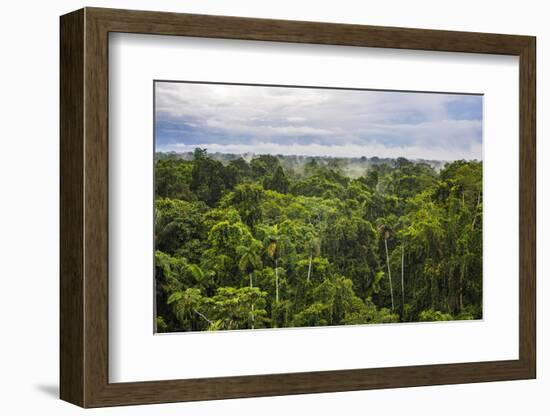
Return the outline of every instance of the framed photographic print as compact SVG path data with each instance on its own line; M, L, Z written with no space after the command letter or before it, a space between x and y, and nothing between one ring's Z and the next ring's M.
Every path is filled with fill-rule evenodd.
M524 379L536 377L535 290L535 37L90 8L61 16L61 398L77 405L91 407Z

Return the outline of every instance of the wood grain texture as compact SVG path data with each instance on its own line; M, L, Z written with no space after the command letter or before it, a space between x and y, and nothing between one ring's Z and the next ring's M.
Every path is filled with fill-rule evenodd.
M85 372L83 357L84 341L84 318L83 257L84 251L83 206L84 188L83 183L84 161L83 152L84 110L84 11L78 11L61 19L60 26L61 33L60 40L60 177L60 338L60 398L79 405L84 405L83 379Z
M117 32L216 38L239 39L338 45L445 51L519 55L520 51L528 44L530 38L526 36L513 36L509 35L405 28L311 22L204 15L92 8L85 10L108 31Z
M61 398L84 407L90 407L312 393L535 378L536 372L535 293L535 201L535 38L523 36L350 25L106 9L87 8L61 17ZM317 372L127 383L108 383L108 39L108 32L116 32L356 46L515 55L520 57L520 268L519 272L520 298L520 340L518 360Z
M519 105L520 123L519 142L520 174L519 189L520 201L519 212L520 216L519 225L520 251L519 256L520 300L520 359L528 369L532 378L536 378L536 41L533 37L520 54L520 101Z
M85 407L96 401L108 380L108 33L99 26L100 22L85 11L85 42L86 48L84 54L86 65L84 69L85 89L85 108L84 149L85 166L84 183L85 187L84 208L85 255L84 260L85 315L84 330L86 335L85 354L86 371L85 376Z

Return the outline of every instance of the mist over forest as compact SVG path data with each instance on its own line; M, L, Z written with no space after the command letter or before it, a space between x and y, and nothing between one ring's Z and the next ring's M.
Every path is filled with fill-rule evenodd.
M316 164L338 170L348 177L353 178L357 178L365 174L366 170L377 165L383 165L394 166L397 162L397 158L383 158L375 156L369 157L364 156L358 157L310 156L312 155L272 155L278 159L285 171L303 175L306 165L314 160ZM249 163L254 159L261 156L261 154L250 153L240 154L213 152L209 152L209 157L220 162L225 165L231 162L242 158ZM164 159L178 159L190 161L194 158L194 152L157 152L155 156L157 160ZM445 165L445 161L436 160L414 159L407 159L414 163L423 163L428 165L437 171Z
M475 160L440 161L399 158L305 156L210 153L205 148L196 148L194 152L155 153L155 241L156 327L158 332L248 329L478 319L482 318L482 162Z

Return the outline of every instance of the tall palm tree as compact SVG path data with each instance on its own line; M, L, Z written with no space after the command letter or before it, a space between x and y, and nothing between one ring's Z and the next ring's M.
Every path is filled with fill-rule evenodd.
M256 241L256 244L253 243L248 246L240 246L237 248L237 252L240 256L238 265L239 269L243 274L248 275L250 287L253 287L253 274L254 270L258 270L262 267L262 263L260 253L262 247L260 243Z
M306 245L306 247L309 252L309 260L307 278L307 282L309 283L311 275L312 263L313 256L319 256L321 243L319 238L318 238L314 235L310 233L308 235L308 241Z
M240 270L244 275L248 274L250 288L254 287L253 286L253 271L262 268L262 263L260 253L262 247L260 242L256 241L248 246L241 246L237 248L240 258L238 265ZM251 328L254 329L255 325L254 320L255 322L254 310L255 312L255 306L253 303L251 306Z
M394 310L394 301L392 281L391 274L391 270L390 266L389 259L388 247L387 242L391 235L391 231L390 227L386 224L381 224L378 228L378 230L384 239L386 259L387 268L388 272L389 283L391 299L392 311Z
M283 251L284 247L284 240L279 228L277 224L273 226L265 228L265 235L264 244L266 247L266 251L269 257L274 260L275 266L275 279L276 291L275 302L279 304L279 271L278 265L279 259Z

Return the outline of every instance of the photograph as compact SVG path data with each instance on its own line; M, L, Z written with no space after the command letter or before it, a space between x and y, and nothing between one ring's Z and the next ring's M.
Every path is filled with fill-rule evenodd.
M155 333L222 331L478 320L483 319L483 94L453 92L400 91L285 85L264 85L158 80L154 81L154 241Z
M344 408L387 412L389 395L394 413L440 415L442 408L463 416L475 402L477 413L536 414L550 383L541 381L541 272L544 200L541 196L541 158L550 157L550 146L537 146L537 105L541 95L541 52L550 52L550 28L541 7L500 8L497 24L492 7L448 11L399 0L403 7L381 4L313 8L294 2L287 12L248 0L248 7L204 7L145 4L136 9L78 6L62 0L63 8L13 15L31 19L30 30L11 30L16 76L4 77L15 93L7 101L22 117L7 117L7 184L14 189L4 206L23 217L7 213L8 237L8 300L5 316L34 325L14 325L15 354L40 344L37 351L16 361L8 350L8 378L30 382L8 395L14 409L30 403L53 414L81 412L80 408L125 408L124 412L181 408L205 414L335 413ZM21 308L22 283L33 298L33 308ZM58 56L36 71L36 63L45 56ZM20 94L28 85L32 94Z

